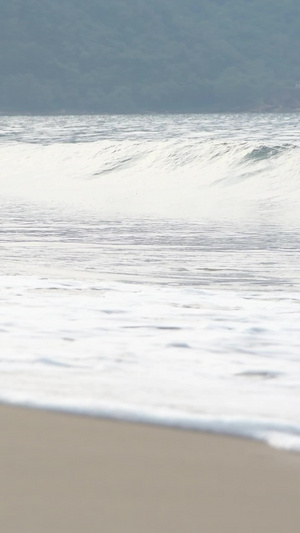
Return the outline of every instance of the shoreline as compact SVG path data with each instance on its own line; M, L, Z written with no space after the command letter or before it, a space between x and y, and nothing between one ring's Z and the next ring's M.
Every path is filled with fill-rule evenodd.
M34 411L45 413L98 420L105 422L122 423L153 428L204 434L259 443L276 450L286 453L296 454L300 457L300 426L290 421L282 420L263 419L259 418L248 421L241 416L222 418L212 416L207 418L203 417L190 418L179 414L174 417L165 413L163 417L153 413L127 409L109 408L96 409L90 408L71 407L47 404L14 402L15 401L0 401L0 407L9 407L26 411ZM276 437L271 433L276 432Z
M0 404L1 434L1 505L0 522L5 533L81 533L85 530L91 533L130 533L227 533L267 533L298 532L300 516L300 455L275 449L257 441L227 436L132 422L103 419L95 417Z

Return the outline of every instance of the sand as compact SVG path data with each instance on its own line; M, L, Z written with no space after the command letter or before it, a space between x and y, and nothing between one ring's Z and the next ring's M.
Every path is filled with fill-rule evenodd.
M11 407L1 405L0 410L1 433L0 446L0 503L0 531L4 533L168 533L300 533L300 455L274 450L261 443L234 438L71 415Z

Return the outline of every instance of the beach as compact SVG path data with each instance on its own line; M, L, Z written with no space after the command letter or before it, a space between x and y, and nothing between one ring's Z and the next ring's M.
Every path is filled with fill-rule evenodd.
M0 409L1 431L0 447L1 466L1 531L8 533L73 533L90 532L154 533L184 532L223 533L227 532L250 533L295 533L299 531L300 511L300 455L277 450L258 442L217 435L116 421L2 405Z

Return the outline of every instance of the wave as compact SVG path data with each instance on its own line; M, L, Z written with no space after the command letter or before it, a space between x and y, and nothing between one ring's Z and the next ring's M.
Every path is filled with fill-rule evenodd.
M298 194L300 169L300 147L293 144L263 144L252 141L229 142L221 140L177 139L152 141L138 140L101 140L96 142L37 144L19 142L0 145L2 171L0 184L1 196L7 198L16 197L34 202L44 202L96 210L101 214L122 215L170 216L200 218L207 216L222 216L237 217L269 215L296 219L299 206Z
M162 410L158 412L154 412L148 409L139 409L120 406L109 406L103 405L94 407L81 405L71 402L64 405L55 402L31 401L18 401L7 396L0 399L1 403L29 408L41 409L54 412L70 413L85 416L98 417L105 420L112 420L146 424L151 425L225 435L265 442L271 447L292 452L300 453L300 425L287 421L257 418L245 418L238 416L225 416L221 417L203 414L202 416L186 413L175 413L169 410Z

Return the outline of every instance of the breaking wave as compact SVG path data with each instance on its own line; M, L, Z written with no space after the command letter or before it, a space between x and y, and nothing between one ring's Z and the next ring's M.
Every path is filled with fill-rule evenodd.
M236 115L48 117L0 117L1 281L2 344L1 371L1 401L211 431L261 439L281 448L300 450L299 283L299 226L300 114L286 115Z
M298 193L300 169L300 147L291 143L273 144L263 144L253 141L228 142L221 139L200 139L138 140L108 140L90 142L41 144L21 142L0 145L2 167L1 190L2 197L19 197L33 202L40 201L97 210L100 214L152 215L200 218L204 216L259 216L267 213L282 218L296 218L299 207Z

